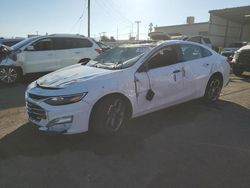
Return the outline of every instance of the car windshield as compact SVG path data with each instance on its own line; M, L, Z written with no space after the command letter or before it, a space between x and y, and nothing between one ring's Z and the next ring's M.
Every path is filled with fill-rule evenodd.
M109 69L122 69L127 68L133 65L146 53L150 51L150 47L118 47L111 49L103 53L93 60L90 61L87 65L87 66L91 66L100 68Z
M26 39L12 46L13 50L17 50L21 48L31 42L37 38L38 37L32 37L27 39Z

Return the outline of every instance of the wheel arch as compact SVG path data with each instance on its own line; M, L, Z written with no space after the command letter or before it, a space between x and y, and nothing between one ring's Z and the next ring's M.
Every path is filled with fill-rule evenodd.
M123 94L118 92L113 92L115 93L110 93L103 96L98 99L93 106L90 112L89 122L91 122L91 119L94 113L95 109L100 103L100 102L104 100L108 97L115 96L121 97L125 102L126 106L128 110L128 118L131 118L133 113L133 108L132 103L129 99L128 97Z
M214 76L218 76L221 80L223 85L224 81L223 74L220 72L216 72L211 75L209 80L211 80L211 78L213 78ZM209 82L208 80L207 84Z

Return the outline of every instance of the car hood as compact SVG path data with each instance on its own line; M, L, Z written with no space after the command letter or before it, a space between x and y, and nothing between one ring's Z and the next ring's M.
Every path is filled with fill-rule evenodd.
M250 50L250 45L247 45L243 47L238 50L239 51L246 50Z
M41 78L37 80L37 85L41 87L48 88L63 88L79 83L99 77L114 72L114 70L112 70L97 68L88 66L84 66L80 64L76 65L64 68L44 76Z

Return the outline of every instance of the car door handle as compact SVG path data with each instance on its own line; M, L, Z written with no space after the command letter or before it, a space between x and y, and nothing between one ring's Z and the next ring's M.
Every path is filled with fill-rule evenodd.
M75 52L75 54L80 54L80 52Z
M174 74L179 73L182 71L180 70L177 70L173 71Z
M48 56L52 56L54 54L48 54Z

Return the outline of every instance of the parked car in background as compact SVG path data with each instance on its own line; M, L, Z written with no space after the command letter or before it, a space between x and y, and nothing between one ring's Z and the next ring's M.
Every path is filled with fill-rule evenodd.
M210 48L212 48L212 44L210 39L208 37L200 36L193 36L191 37L185 37L183 40L197 43L202 44Z
M235 53L232 62L232 68L233 72L236 76L240 76L246 71L250 71L250 42L249 44L241 48L237 51Z
M79 35L57 34L52 35L42 36L29 38L18 43L11 48L7 50L8 52L5 59L2 59L0 63L0 81L9 84L15 83L16 81L24 75L31 73L42 72L49 72L54 71L67 66L79 63L85 63L99 55L102 51L98 44L90 38L84 37Z
M221 51L221 54L226 57L231 61L235 52L236 51L242 47L248 44L246 43L248 42L235 42L231 44L227 47L225 48Z
M47 75L30 84L25 94L26 102L26 108L29 120L38 126L40 131L47 131L71 134L85 132L89 130L99 134L111 134L117 132L128 118L132 117L136 117L187 101L194 99L203 97L206 101L213 102L217 100L220 95L221 90L229 81L230 66L226 58L215 52L209 48L199 44L183 41L170 41L170 40L157 45L153 43L149 44L129 45L113 48L103 53L93 60L92 60L85 66L81 64L70 66Z
M24 41L24 38L20 38L10 39L6 39L2 38L1 40L0 38L0 46L2 44L10 47L22 41L23 39Z

